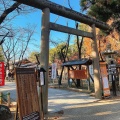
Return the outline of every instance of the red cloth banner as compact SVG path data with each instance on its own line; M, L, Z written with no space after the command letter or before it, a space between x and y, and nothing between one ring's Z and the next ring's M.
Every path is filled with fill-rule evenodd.
M0 62L0 86L4 86L5 84L4 69L4 62Z

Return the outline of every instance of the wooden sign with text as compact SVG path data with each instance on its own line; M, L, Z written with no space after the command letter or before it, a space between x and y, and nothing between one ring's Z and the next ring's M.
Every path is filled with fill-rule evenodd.
M105 97L110 96L110 90L108 78L108 74L106 66L106 63L104 62L100 62L100 69L102 81L103 89L103 94Z
M87 70L83 70L85 69L81 70L69 70L69 78L76 79L88 79L88 74Z
M40 116L39 103L37 90L37 86L36 81L35 72L33 68L16 68L15 71L16 78L17 92L18 101L19 113L20 120L40 120Z

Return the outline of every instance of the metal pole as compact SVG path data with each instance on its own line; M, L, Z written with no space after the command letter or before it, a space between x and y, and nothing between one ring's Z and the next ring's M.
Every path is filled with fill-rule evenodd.
M113 95L116 96L117 96L116 91L116 84L115 77L115 73L114 72L117 70L114 70L112 75L112 85ZM113 64L115 63L112 61L110 61L111 66ZM112 68L111 67L111 69L112 69Z
M102 97L101 80L100 82L100 72L99 59L99 55L97 45L96 35L96 31L95 24L92 25L93 39L93 64L94 78L94 82L95 96L96 98L101 99Z
M45 77L45 86L44 84L42 91L43 89L43 96L44 94L43 99L43 109L44 113L47 113L48 109L48 78L49 80L48 76L49 72L48 74L49 70L49 31L50 33L49 28L50 12L49 8L46 8L42 10L42 23L41 38L41 46L40 50L41 48L40 60L41 66L46 70ZM40 101L40 96L42 95L39 95L39 99Z
M41 94L40 92L41 96L41 118L44 120L44 116L43 105L43 97L42 86L40 87L41 91Z
M113 95L116 96L117 96L116 91L116 84L115 79L115 75L112 75L112 83Z

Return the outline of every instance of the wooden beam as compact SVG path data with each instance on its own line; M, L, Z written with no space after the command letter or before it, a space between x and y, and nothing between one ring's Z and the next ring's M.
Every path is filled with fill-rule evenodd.
M49 26L51 30L59 31L62 32L76 35L90 38L93 38L93 34L91 33L79 30L77 30L73 28L68 27L61 25L53 23L51 23L51 21Z
M103 22L98 20L91 17L89 17L85 15L70 9L63 6L59 5L47 0L13 0L30 6L40 9L49 8L51 13L53 13L67 18L78 21L79 22L81 22L87 24L91 26L93 24L95 24L96 27L101 29L106 30L110 29L110 28L107 24Z
M102 84L100 78L100 71L99 60L99 56L97 44L96 35L96 29L94 24L90 27L92 27L93 37L93 47L92 45L93 49L92 55L93 59L93 66L94 78L94 82L95 96L97 99L101 99L102 97Z

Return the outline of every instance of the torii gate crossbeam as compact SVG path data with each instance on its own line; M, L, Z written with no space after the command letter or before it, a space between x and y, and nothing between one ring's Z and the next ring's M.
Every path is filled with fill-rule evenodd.
M40 9L49 8L51 13L53 13L67 18L78 21L79 22L87 24L91 26L91 25L95 24L96 27L101 29L106 30L110 29L110 27L105 23L101 21L85 15L70 9L54 3L50 1L46 0L13 0L15 1L19 1L17 2L23 3L30 6Z

